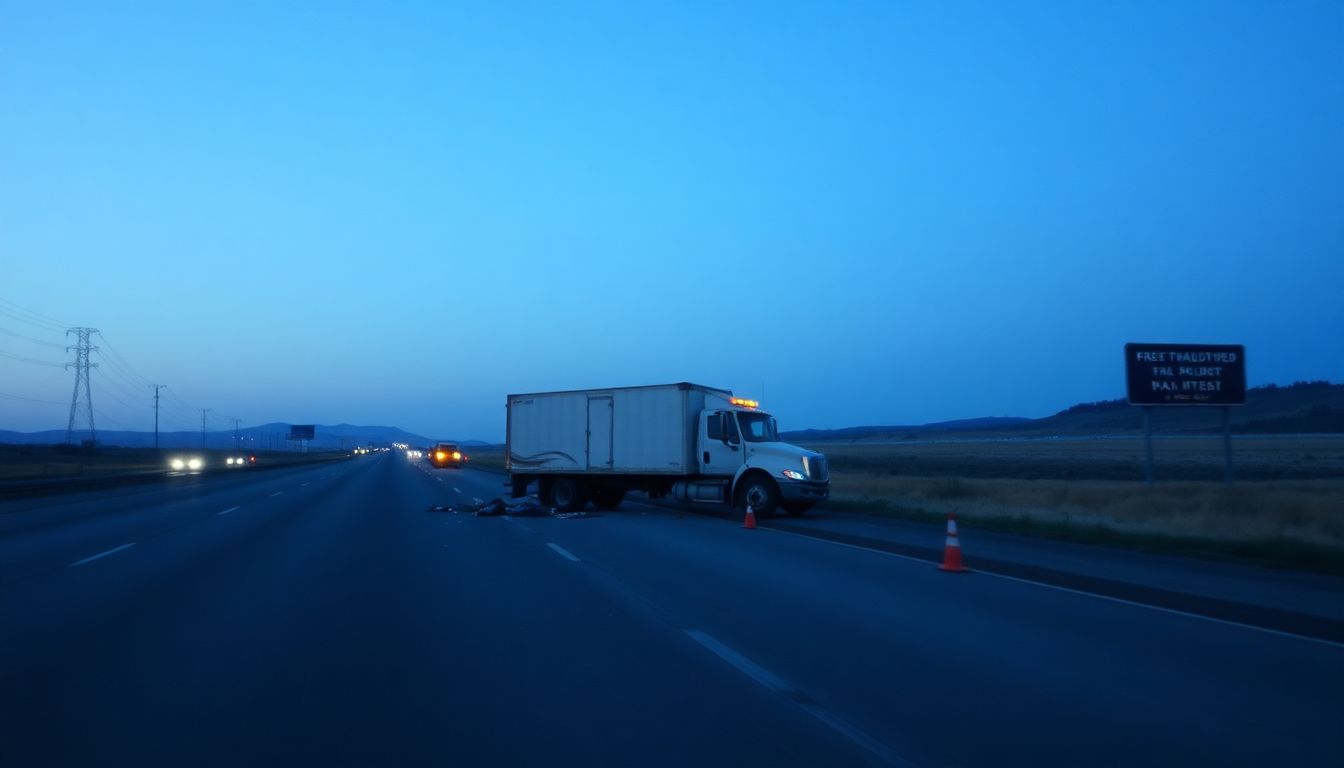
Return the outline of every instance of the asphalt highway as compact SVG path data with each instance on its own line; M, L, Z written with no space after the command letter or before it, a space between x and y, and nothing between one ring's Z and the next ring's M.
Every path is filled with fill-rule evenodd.
M222 477L190 485L75 494L0 505L0 766L83 765L1006 765L1334 764L1344 752L1344 645L1011 578L941 572L919 558L771 529L743 530L734 520L635 503L581 517L485 517L428 511L428 507L502 495L503 477L474 470L436 470L392 452L325 464Z

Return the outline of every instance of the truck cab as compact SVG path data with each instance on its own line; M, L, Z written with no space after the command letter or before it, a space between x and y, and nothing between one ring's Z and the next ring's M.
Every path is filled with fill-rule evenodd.
M764 516L781 509L798 516L829 496L829 469L824 455L779 441L777 422L771 415L760 410L758 402L732 397L720 403L708 398L699 420L699 448L700 474L709 477L732 477L724 500L740 506L750 505Z

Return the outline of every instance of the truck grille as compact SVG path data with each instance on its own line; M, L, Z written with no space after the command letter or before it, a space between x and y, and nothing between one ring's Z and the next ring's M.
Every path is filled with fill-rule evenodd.
M829 471L827 461L824 456L817 456L813 457L805 457L804 461L809 480L817 482L824 482L829 480Z

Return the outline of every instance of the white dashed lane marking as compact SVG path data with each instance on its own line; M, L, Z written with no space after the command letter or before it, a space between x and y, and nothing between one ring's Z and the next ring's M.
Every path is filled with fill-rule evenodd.
M236 506L229 508L216 514L220 516L230 513L239 509L239 506Z
M579 558L574 555L564 548L554 543L548 543L546 545L560 555L573 562L579 562Z
M70 564L71 567L80 566L121 551L136 545L135 542L130 542L77 561Z

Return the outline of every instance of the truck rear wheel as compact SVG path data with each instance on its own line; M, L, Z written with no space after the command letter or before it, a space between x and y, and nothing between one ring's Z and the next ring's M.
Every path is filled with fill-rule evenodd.
M738 493L738 507L745 511L747 506L751 506L755 515L764 518L773 516L779 505L780 495L775 482L767 476L760 474L752 474L742 480Z
M593 492L593 506L602 510L613 510L619 507L625 497L625 491L614 489L599 489Z
M583 486L572 478L563 477L553 480L550 493L555 509L564 512L571 512L581 510L587 503L587 497Z

